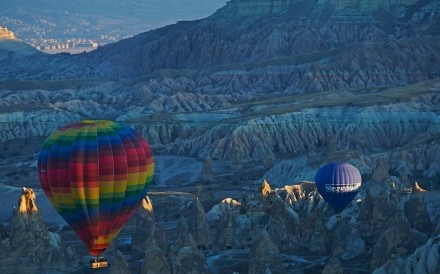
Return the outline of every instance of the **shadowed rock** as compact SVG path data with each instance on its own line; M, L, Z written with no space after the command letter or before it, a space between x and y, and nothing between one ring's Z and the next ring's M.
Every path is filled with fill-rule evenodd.
M322 273L323 274L343 274L344 272L343 268L340 261L336 256L332 256L330 260L327 263Z
M132 273L129 267L128 263L124 257L124 256L118 249L112 261L111 266L109 269L110 270L110 274L130 274Z
M133 256L138 257L143 257L145 249L149 245L152 240L155 233L156 222L152 202L147 195L142 201L141 206L139 206L134 216L134 223L133 227L134 231L132 239L132 248Z
M29 188L23 188L22 193L18 200L18 209L14 213L9 228L10 244L8 254L6 261L11 260L9 264L10 267L19 260L29 265L33 265L42 267L49 266L64 268L68 265L76 265L76 260L75 253L72 248L69 253L71 255L66 254L66 249L60 235L48 231L42 219L37 207L35 194L33 190Z
M207 273L207 267L204 255L199 251L195 242L190 234L188 234L185 239L183 243L181 248L177 252L175 257L169 258L172 262L172 272L177 273L200 274Z
M159 248L154 239L150 243L146 249L145 252L144 262L141 269L141 274L171 274L170 267L163 253L161 248Z
M280 274L285 272L282 266L280 252L276 244L272 242L271 238L268 233L264 228L260 236L259 240L253 243L250 251L249 270L248 274L253 274L278 273Z
M428 235L432 232L432 226L429 214L424 200L423 195L426 191L421 188L415 181L413 188L409 201L406 202L404 208L406 217L411 227L415 229Z
M411 230L410 226L406 220L401 217L393 222L393 226L386 230L384 234L382 234L373 248L373 252L370 264L370 269L373 270L382 265L390 258L396 256L407 256L413 252L416 247L412 239Z
M373 274L403 273L418 273L435 274L440 273L440 236L430 239L423 245L417 248L410 256L406 257L397 257L389 259L383 266L374 270Z

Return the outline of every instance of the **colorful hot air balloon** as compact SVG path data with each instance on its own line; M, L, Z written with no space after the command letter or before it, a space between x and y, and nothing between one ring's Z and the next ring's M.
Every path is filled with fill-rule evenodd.
M320 168L315 177L316 186L319 192L326 202L338 213L346 207L357 194L362 180L359 171L353 166L347 163L339 163L330 163Z
M86 245L91 255L98 256L102 254L135 211L146 194L148 184L152 181L154 168L152 153L149 145L143 137L130 127L110 121L83 121L65 127L53 133L44 143L38 157L38 173L42 188L49 200L58 212L72 228Z

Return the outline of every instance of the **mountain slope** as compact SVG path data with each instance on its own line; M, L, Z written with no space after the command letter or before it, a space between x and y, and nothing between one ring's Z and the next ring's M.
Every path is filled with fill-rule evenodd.
M95 51L66 58L62 56L55 56L28 62L22 61L0 64L8 69L0 73L0 79L6 79L17 76L24 79L40 78L49 79L84 78L96 77L111 78L135 78L162 69L206 69L213 66L271 60L314 53L331 53L315 60L305 60L305 63L326 63L340 58L337 54L353 47L358 51L363 49L357 45L367 43L375 48L369 51L384 56L391 50L402 63L412 63L406 57L405 49L417 53L417 46L425 51L422 57L435 63L438 57L438 39L440 31L436 26L440 20L439 6L437 1L418 1L422 4L408 7L401 6L404 11L397 17L391 12L372 12L361 18L354 16L341 19L333 6L321 6L317 4L307 4L309 12L299 15L291 16L292 10L304 8L304 1L293 1L277 14L250 14L243 17L228 16L244 8L236 7L241 2L231 1L227 6L208 18L196 21L182 22L138 35L132 38L104 46ZM421 73L435 73L439 69L429 67L421 68ZM389 63L382 65L389 70L400 64ZM17 71L26 71L24 67L35 73L29 74L24 73L17 75ZM431 41L428 50L424 45L426 41ZM390 49L390 44L396 44L397 48ZM323 14L328 14L327 18L323 19ZM36 72L44 69L44 74ZM294 61L287 64L297 65ZM404 50L399 50L400 45Z

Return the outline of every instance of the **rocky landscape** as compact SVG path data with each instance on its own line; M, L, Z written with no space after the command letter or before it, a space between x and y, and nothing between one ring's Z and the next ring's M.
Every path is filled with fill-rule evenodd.
M440 269L440 249L438 235L440 231L440 191L424 191L415 181L412 188L401 191L396 183L382 180L383 174L363 186L359 196L339 215L335 215L318 193L313 182L304 182L273 189L266 180L254 191L246 193L238 200L227 198L206 212L199 198L193 194L182 192L150 192L128 224L104 254L111 262L110 273L351 273L437 273ZM87 250L79 240L72 240L72 231L68 228L55 232L48 231L42 220L33 190L24 188L9 223L2 223L0 265L3 273L25 273L42 271L46 273L90 273ZM374 174L383 172L379 168Z
M78 55L49 55L15 50L23 45L8 39L8 46L0 49L0 184L14 193L23 186L32 187L38 195L40 188L36 173L36 157L42 143L49 134L64 125L84 119L110 119L132 125L148 139L155 155L156 173L149 196L108 254L123 269L138 272L157 267L155 273L249 272L254 273L358 273L437 272L438 258L440 167L440 1L356 1L305 1L233 0L209 17L195 21L180 22ZM364 185L358 196L338 220L316 192L312 183L319 167L331 161L347 161L361 170ZM71 231L51 217L50 232L57 232L69 242L75 239ZM0 215L6 231L12 222L9 209ZM79 262L83 260L84 250L76 243Z

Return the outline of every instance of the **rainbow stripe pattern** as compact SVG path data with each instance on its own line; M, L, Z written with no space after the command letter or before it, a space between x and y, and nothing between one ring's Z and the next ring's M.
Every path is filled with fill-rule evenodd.
M86 120L65 127L51 134L44 143L38 157L38 174L42 188L49 200L58 212L72 228L86 245L91 255L98 256L106 249L138 207L147 192L147 187L152 181L154 170L154 163L151 148L145 139L131 127L110 121L92 121Z

